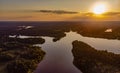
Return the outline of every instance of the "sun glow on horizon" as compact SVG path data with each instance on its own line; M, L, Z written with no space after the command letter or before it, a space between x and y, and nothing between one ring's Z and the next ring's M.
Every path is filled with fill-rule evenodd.
M103 3L100 3L96 4L93 8L92 12L95 14L102 14L106 12L107 12L107 5Z

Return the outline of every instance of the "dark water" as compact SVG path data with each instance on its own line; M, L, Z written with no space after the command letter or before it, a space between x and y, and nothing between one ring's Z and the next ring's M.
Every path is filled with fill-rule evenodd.
M74 40L78 40L82 41L95 48L99 50L107 50L108 52L112 52L118 54L120 54L120 41L118 40L112 40L97 38L84 37L79 34L75 33L77 32L72 32L72 31L68 33L65 34L67 34L66 37L65 37L60 40L56 42L53 42L52 39L54 38L48 37L42 37L47 41L42 45L37 44L39 45L37 46L41 46L46 53L46 55L43 60L38 66L36 70L35 69L34 73L83 73L75 67L72 62L73 62L73 56L71 51L72 49L72 44L71 44Z

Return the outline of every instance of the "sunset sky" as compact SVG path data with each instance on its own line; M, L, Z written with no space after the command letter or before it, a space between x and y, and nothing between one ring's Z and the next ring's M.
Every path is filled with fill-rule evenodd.
M0 20L2 21L11 20L16 21L18 20L23 21L72 21L70 20L74 21L89 20L120 20L120 0L0 0ZM98 3L104 4L106 8L106 9L105 13L98 15L93 12L93 10L95 7L95 5L100 4Z

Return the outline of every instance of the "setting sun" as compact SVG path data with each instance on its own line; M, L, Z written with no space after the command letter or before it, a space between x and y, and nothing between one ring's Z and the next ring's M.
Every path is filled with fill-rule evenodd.
M93 9L93 13L96 14L102 14L106 12L107 10L106 5L104 4L96 4Z

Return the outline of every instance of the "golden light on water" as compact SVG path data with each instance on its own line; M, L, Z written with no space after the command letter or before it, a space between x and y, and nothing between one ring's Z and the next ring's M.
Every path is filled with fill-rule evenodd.
M107 5L103 3L98 3L94 5L92 12L95 14L103 14L103 13L107 12Z

